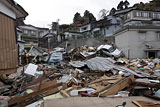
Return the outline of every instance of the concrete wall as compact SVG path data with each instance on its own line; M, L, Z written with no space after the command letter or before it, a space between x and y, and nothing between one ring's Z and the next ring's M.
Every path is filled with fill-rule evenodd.
M104 44L106 44L106 42L104 42L104 38L106 37L96 37L94 38L88 38L75 40L71 40L64 42L58 46L61 47L65 47L66 46L66 42L70 43L69 44L68 48L67 49L68 52L70 49L80 47L84 45L91 46L98 46Z
M105 31L106 31L105 35L106 37L111 36L118 30L120 29L119 25L113 25L109 26L108 29L107 27Z
M128 58L129 56L128 52L129 54L129 49L128 44L129 46L128 41L128 32L124 31L125 32L120 33L117 35L115 35L115 43L118 48L122 51L123 51L124 55Z
M160 40L157 40L157 36L156 31L158 30L145 30L148 32L139 32L138 28L137 30L135 29L136 30L131 29L133 30L127 30L120 33L116 35L115 40L116 46L120 48L124 53L127 58L145 58L147 57L145 52L144 50L148 48L144 45L148 44L152 46L154 50L155 49L160 49ZM139 36L141 35L145 35L145 38L143 39Z

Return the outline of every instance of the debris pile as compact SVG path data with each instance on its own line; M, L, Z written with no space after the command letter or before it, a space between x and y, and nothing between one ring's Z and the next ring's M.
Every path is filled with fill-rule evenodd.
M41 59L38 64L34 62L28 64L23 67L23 69L16 73L8 76L3 79L1 76L0 99L8 102L9 106L13 106L17 105L22 106L28 105L41 99L45 100L46 99L58 98L71 97L75 97L79 96L84 97L110 97L114 98L118 97L141 96L145 96L156 99L160 99L160 59L132 59L130 60L122 57L122 52L115 48L113 50L113 47L108 45L102 45L98 47L94 47L82 46L83 47L73 49L67 52L62 48L56 48L51 52L47 54L43 54L39 55L34 54L34 56L40 55ZM134 101L136 104L141 102Z

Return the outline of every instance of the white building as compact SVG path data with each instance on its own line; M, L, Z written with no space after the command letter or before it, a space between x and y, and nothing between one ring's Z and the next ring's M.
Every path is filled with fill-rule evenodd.
M127 58L144 58L155 57L159 57L160 55L160 25L159 27L160 19L160 12L148 11L133 10L129 12L124 16L124 27L119 30L115 35L115 42L117 46L118 47L122 50Z

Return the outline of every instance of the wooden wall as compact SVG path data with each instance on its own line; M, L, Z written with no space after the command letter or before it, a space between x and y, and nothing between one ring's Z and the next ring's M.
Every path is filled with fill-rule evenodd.
M1 13L0 14L0 74L4 73L6 74L14 72L16 72L16 67L18 67L18 54L16 42L15 24L15 21L9 17L8 17L5 15Z

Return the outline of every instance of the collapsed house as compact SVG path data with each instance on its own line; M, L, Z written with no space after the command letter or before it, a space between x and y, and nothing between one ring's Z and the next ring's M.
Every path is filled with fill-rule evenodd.
M32 47L29 52L33 57L40 56L42 60L37 64L33 62L28 64L23 67L16 73L9 75L7 80L6 80L1 88L0 93L2 101L6 101L9 106L24 106L28 105L31 106L42 105L43 102L45 107L48 103L46 103L52 101L55 99L69 98L74 97L74 98L83 97L87 97L110 98L123 98L132 99L135 95L139 99L144 96L155 99L160 99L160 81L160 59L134 59L130 60L126 58L122 57L121 50L119 53L118 58L114 51L108 51L112 48L106 48L110 45L101 45L98 47L94 47L84 46L77 48L72 49L69 51L65 51L65 49L57 47L54 50L47 54L39 48ZM134 103L143 103L135 99ZM132 102L126 101L127 104ZM153 100L145 100L148 102ZM114 50L118 51L116 48Z

